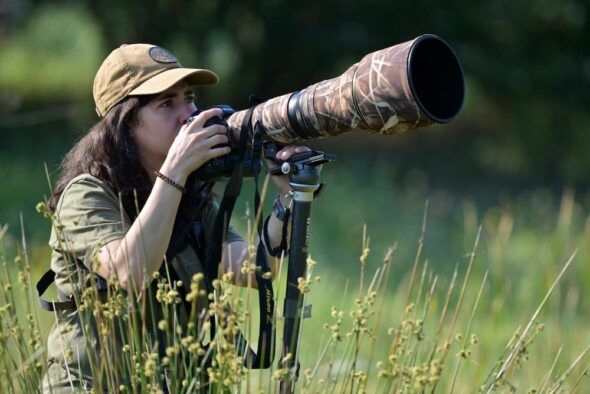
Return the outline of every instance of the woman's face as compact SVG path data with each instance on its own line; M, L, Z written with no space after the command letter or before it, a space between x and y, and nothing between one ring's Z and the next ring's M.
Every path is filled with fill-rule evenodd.
M154 99L140 109L138 113L138 120L131 130L131 134L136 142L142 163L150 173L154 170L160 168L165 159L169 149L182 126L196 109L194 102L194 94L186 82L180 81L172 87L161 93Z

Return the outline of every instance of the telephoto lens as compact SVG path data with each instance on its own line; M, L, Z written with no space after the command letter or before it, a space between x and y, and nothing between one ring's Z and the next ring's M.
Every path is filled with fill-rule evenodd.
M453 49L442 38L428 34L406 42L368 54L338 77L314 84L302 90L273 98L257 106L252 114L252 124L259 123L264 133L263 140L271 140L281 144L287 144L309 139L333 136L350 131L358 131L388 135L437 124L450 123L457 115L462 107L465 91L462 67ZM238 135L246 111L238 111L227 119L229 130Z

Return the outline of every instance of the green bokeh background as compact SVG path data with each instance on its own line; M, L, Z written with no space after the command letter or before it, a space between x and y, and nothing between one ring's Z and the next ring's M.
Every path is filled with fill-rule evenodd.
M586 331L590 303L584 293L590 284L588 263L590 194L590 115L587 107L590 100L590 4L580 0L554 0L465 2L453 1L307 1L264 0L248 2L206 1L31 1L5 0L0 2L0 223L9 225L6 243L14 250L21 236L21 214L37 278L47 266L49 225L35 210L35 204L49 195L45 166L53 183L57 179L60 159L97 119L91 97L92 79L103 58L121 43L150 42L170 49L184 65L212 68L222 77L219 85L196 92L200 107L223 103L245 109L250 92L267 99L340 74L365 54L428 33L438 34L454 47L462 62L468 87L463 111L453 123L389 137L355 134L308 142L310 146L337 154L338 161L324 166L322 178L328 184L313 208L311 251L327 292L313 295L318 311L326 310L347 279L358 277L363 227L367 225L372 253L368 269L376 269L388 245L398 244L392 276L392 295L411 269L422 226L425 202L429 202L423 257L447 285L456 264L463 268L480 224L483 230L476 267L479 280L488 269L490 277L481 329L505 326L498 349L509 339L509 334L537 304L567 257L579 248L575 263L550 307L546 319L555 323L551 338L556 350L561 340L589 340ZM252 187L248 183L236 209L236 223L244 232L247 224L241 217L252 200ZM551 351L542 367L547 370Z

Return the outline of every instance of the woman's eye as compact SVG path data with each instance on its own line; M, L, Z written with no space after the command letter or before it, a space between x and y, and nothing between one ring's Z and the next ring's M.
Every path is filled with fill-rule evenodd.
M185 98L185 102L188 103L194 103L195 97L191 95L192 96L186 96Z
M172 101L170 100L166 100L164 101L159 105L162 107L166 108L171 106L172 105Z

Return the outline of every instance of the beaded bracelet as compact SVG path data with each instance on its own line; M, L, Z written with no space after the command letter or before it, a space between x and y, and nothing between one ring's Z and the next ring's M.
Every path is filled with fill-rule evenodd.
M155 172L154 170L154 174L165 182L181 191L184 194L186 194L186 188L164 175L160 172L156 170Z

